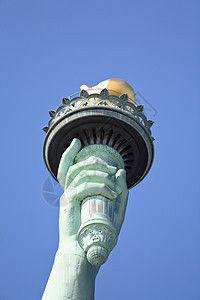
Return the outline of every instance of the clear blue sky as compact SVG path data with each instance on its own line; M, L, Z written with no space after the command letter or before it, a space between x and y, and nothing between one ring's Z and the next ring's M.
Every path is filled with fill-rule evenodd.
M96 281L96 300L108 299L153 300L200 300L200 223L199 128L200 30L200 0L182 1L149 1L119 0L86 1L48 0L0 0L0 65L1 77L0 81L1 117L1 165L0 258L0 300L35 300L40 299L51 269L58 242L58 209L49 205L42 195L43 184L49 176L42 159L42 146L45 134L41 129L48 121L48 110L57 108L61 99L79 90L81 84L94 85L103 80L112 77L125 79L133 86L138 95L142 95L146 100L142 103L149 108L147 116L155 121L152 130L155 141L155 158L153 166L146 179L131 191L125 220L118 244L111 254L107 263L101 268Z

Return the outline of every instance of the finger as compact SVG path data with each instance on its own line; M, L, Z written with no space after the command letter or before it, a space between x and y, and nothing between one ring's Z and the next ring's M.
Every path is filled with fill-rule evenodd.
M117 168L109 165L103 160L97 157L93 156L90 157L84 161L78 163L70 167L70 168L67 175L66 181L65 188L67 188L78 174L83 170L96 170L101 171L107 173L111 176L115 174L117 170Z
M125 169L119 169L116 174L115 176L116 180L116 182L124 191L124 187L127 191L126 175L126 173Z
M81 148L81 143L79 139L75 138L74 138L70 145L65 151L62 155L59 165L58 170L57 178L62 187L63 188L64 188L64 184L67 173L69 168L73 163L75 156L77 155Z
M116 180L116 184L121 188L122 192L119 196L116 201L115 208L116 213L118 214L119 211L123 211L126 207L128 195L128 190L126 180L126 171L123 169L119 169L121 170L118 170L115 176Z
M111 176L104 172L95 170L82 170L74 179L70 185L69 188L74 188L82 184L83 183L89 182L98 183L103 183L107 185L110 189L115 191L117 194L121 194L122 190L113 180L111 177Z
M115 204L115 218L114 222L118 232L119 233L125 216L126 206L127 206L128 194L129 192L127 187L126 178L126 171L123 169L119 169L121 170L118 170L115 176L116 178L116 183L121 187L122 191L122 192L117 198Z
M87 197L100 195L105 197L111 200L115 199L117 197L117 193L109 188L108 186L103 183L97 183L99 184L93 183L90 182L90 183L86 182L88 183L84 183L75 188L71 189L71 197L75 200L79 201L80 202Z
M129 191L128 191L126 179L126 173L125 169L119 169L116 174L115 176L116 180L116 184L121 188L122 192L123 193L121 193L119 198L120 202L125 200L127 197Z

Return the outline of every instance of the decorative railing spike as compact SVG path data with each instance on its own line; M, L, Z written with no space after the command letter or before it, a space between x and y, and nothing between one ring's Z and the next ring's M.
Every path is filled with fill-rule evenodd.
M80 95L80 97L86 97L86 99L89 95L87 91L85 90L81 90Z
M123 94L119 97L121 101L125 102L124 103L128 102L128 96L125 92L125 94Z
M138 104L137 109L139 112L143 112L144 106L143 105L139 105Z
M50 109L49 114L51 118L55 118L55 116L56 112L53 110L51 110Z
M43 131L47 133L49 128L49 127L46 126L42 128Z
M109 91L107 89L103 89L100 93L101 97L104 99L108 99L109 97Z
M69 103L70 99L68 98L63 98L62 101L63 104L66 105Z
M150 128L154 123L152 120L148 120L147 122L147 126Z

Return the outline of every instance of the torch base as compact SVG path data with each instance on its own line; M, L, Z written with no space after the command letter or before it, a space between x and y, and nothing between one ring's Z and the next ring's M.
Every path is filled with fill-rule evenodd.
M87 258L89 263L95 266L99 266L105 263L108 257L109 253L109 252L105 247L98 245L93 245L88 249L87 254Z
M93 219L82 225L78 233L78 241L80 246L86 253L88 261L93 265L99 266L105 263L110 253L116 244L118 236L115 229L110 222L104 219Z

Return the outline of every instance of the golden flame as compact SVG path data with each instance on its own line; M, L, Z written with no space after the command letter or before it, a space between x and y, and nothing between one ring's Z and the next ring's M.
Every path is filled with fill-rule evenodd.
M120 96L120 94L122 94L126 93L130 99L132 99L135 103L136 101L135 96L136 96L134 91L132 87L125 81L121 79L118 79L112 78L101 82L95 86L91 87L86 86L88 85L83 85L79 88L82 90L84 90L88 91L88 93L98 93L98 94L105 88L113 91L110 91L110 94L113 95ZM89 92L88 90L92 89ZM117 92L114 92L115 91Z

